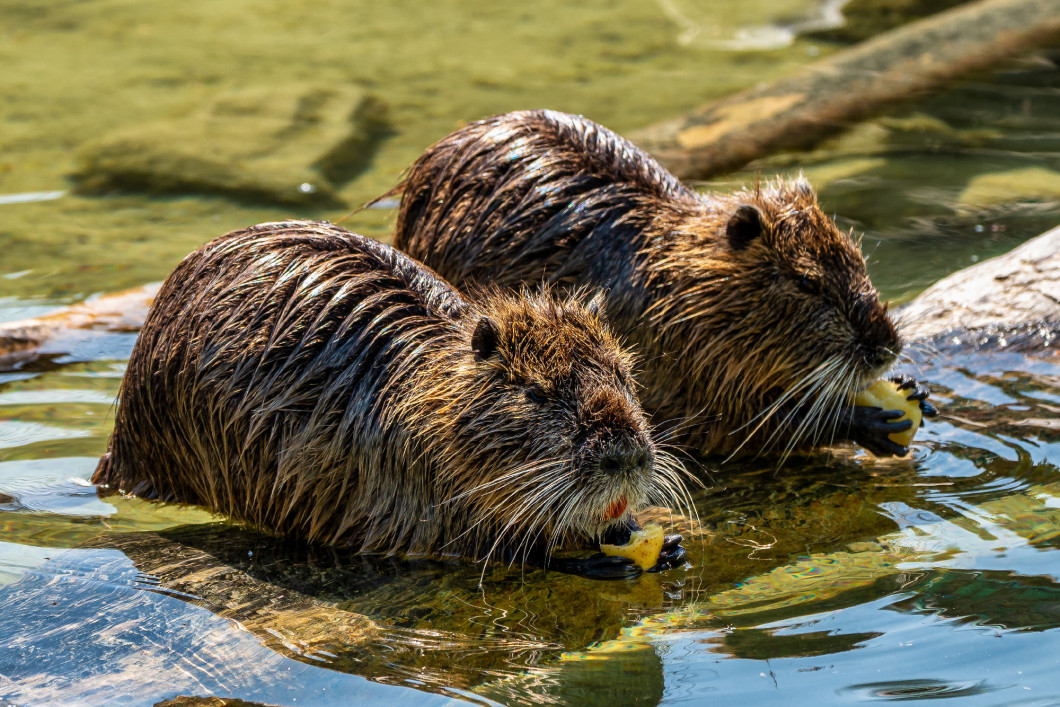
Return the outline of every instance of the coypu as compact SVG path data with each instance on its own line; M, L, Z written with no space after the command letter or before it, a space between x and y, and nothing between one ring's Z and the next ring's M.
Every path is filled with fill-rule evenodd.
M475 559L505 557L600 577L637 573L618 557L556 560L551 552L562 543L626 537L637 528L630 511L647 502L688 506L680 462L656 445L636 397L628 357L595 312L597 305L533 294L522 297L495 289L468 300L427 268L383 244L322 222L285 222L260 225L221 236L185 258L163 284L134 347L120 391L114 430L92 481L147 498L198 504L262 528L325 543L345 543L369 552L454 555ZM660 569L682 562L680 536L671 536L660 556Z
M807 448L849 438L878 454L904 454L909 450L888 440L887 434L909 428L910 421L893 422L900 412L848 405L851 393L870 384L897 359L903 343L870 281L858 246L819 209L813 188L801 177L724 195L695 193L631 142L582 117L540 110L505 114L468 125L428 148L390 195L402 194L394 245L427 264L458 287L487 282L514 288L544 282L564 287L591 287L607 291L606 315L613 328L630 342L643 359L641 402L656 422L673 421L675 438L701 452L730 454ZM902 389L932 414L925 387L901 376Z

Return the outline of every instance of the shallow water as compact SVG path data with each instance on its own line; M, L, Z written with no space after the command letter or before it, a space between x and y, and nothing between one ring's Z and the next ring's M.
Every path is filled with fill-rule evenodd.
M928 382L945 415L922 431L911 459L878 461L849 447L793 459L780 471L765 463L694 466L705 487L694 494L703 531L688 534L689 567L628 582L596 582L525 568L361 556L262 536L194 509L97 494L87 481L112 425L112 405L134 335L109 333L71 342L0 377L0 704L153 704L179 694L228 696L283 705L470 701L482 703L819 703L958 698L970 704L1056 704L1060 633L1060 361L1009 354L931 356L920 352L909 366ZM791 32L827 22L834 4L665 1L654 3L539 3L532 8L464 3L358 5L188 2L153 6L122 0L2 4L0 96L0 217L0 321L32 316L87 295L159 279L188 251L224 230L289 215L339 219L346 209L313 210L203 196L72 196L67 181L78 145L112 128L180 114L214 92L237 85L309 80L363 85L390 104L392 129L368 170L341 187L351 208L387 190L419 151L461 122L504 110L545 106L584 113L620 131L632 130L733 90L793 69L834 48ZM773 158L713 185L716 189L801 167L819 187L823 206L862 233L876 283L890 298L907 298L941 275L1007 249L1060 221L1060 77L1047 61L1026 61L899 109L811 152ZM384 239L394 215L386 209L357 213L346 225ZM732 43L767 41L772 50L737 51Z

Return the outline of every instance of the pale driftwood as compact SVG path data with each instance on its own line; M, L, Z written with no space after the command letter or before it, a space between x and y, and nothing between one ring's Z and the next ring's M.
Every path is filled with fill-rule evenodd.
M725 173L782 149L804 148L892 105L1015 57L1060 40L1060 0L979 0L899 28L817 62L796 75L710 103L680 117L638 131L630 137L681 178L698 180Z
M153 283L147 285L93 298L41 317L0 324L0 367L7 361L19 359L32 354L50 341L72 331L93 329L115 332L137 332L142 325L150 305L161 283Z
M936 283L900 310L899 317L904 323L902 330L906 337L912 339L932 339L945 348L1017 348L1056 351L1060 329L1060 226L1027 242L1007 253L954 273Z

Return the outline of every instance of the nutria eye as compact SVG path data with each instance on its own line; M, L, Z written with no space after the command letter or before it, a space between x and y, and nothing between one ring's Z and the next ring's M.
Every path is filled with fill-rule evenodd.
M527 388L526 393L527 398L532 402L539 405L546 402L546 398L544 390L539 386L534 385Z
M816 280L807 275L802 275L797 281L797 286L799 290L807 294L816 295L820 293L820 285Z

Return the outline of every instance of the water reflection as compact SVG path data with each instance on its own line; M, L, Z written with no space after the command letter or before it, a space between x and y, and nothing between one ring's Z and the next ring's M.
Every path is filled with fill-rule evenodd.
M0 654L0 696L39 699L104 694L107 684L131 688L141 670L160 672L136 688L145 703L160 696L160 681L176 679L157 665L174 661L191 671L205 692L285 702L283 695L323 695L347 674L446 695L470 690L490 700L596 703L605 689L634 701L679 702L721 685L726 697L756 699L780 690L786 701L824 689L859 698L905 699L1040 687L1056 662L1052 639L1060 613L1060 574L1054 553L1060 530L1060 480L1053 407L1060 394L1060 366L1045 359L986 353L952 357L920 368L946 406L943 418L923 431L915 454L905 460L877 460L847 448L795 458L784 469L749 462L717 471L711 461L700 470L708 486L695 495L704 530L687 541L692 567L631 582L596 582L533 569L490 566L479 584L480 567L468 563L376 557L276 538L221 522L200 511L111 496L99 500L85 482L108 430L103 400L115 391L121 367L110 362L38 361L0 384L0 409L6 422L48 424L59 432L0 449L0 529L0 602L14 610L0 628L7 650ZM969 639L969 629L988 663L942 678ZM76 655L33 661L32 652L53 650L54 641L77 646ZM1025 672L1002 681L981 679L1017 667ZM283 693L272 677L281 672L294 678ZM149 644L149 656L133 662L117 646L133 654Z
M445 704L453 701L398 687L374 684L362 678L291 660L242 630L238 624L155 590L152 581L135 568L126 556L114 549L57 552L43 564L27 572L16 582L0 588L0 636L5 636L0 652L0 698L15 704L151 704L175 694L232 696L272 704L344 705L359 701L382 700L389 704Z
M944 418L924 431L922 444L908 460L874 460L847 448L803 457L781 469L748 463L720 472L702 468L709 487L696 493L696 506L707 530L688 542L692 568L631 582L601 583L525 568L489 567L479 587L480 567L466 563L374 557L272 537L217 521L198 511L111 496L99 501L84 484L95 457L40 453L23 460L24 444L8 448L0 465L0 526L8 529L0 553L0 601L22 619L0 624L9 648L0 670L26 698L93 694L111 684L129 688L140 669L156 670L154 661L190 661L206 693L281 698L270 675L297 674L298 694L322 695L344 673L444 694L470 689L491 700L596 703L602 686L633 701L678 702L714 685L747 700L780 689L786 700L837 682L836 673L866 676L869 664L896 679L841 680L841 693L868 699L967 695L1041 684L1057 653L1044 649L1060 622L1060 578L1053 552L1060 533L1060 485L1051 408L1059 392L1060 366L1036 358L985 355L944 361L922 371L946 402ZM0 409L66 429L87 429L83 444L101 446L107 427L86 421L116 383L111 363L57 363L0 385ZM981 640L1039 634L1030 661L1015 660L1009 644L987 652L995 663L1029 669L1006 682L940 678L932 672L950 666L969 629ZM29 652L48 649L60 636L64 645L78 645L76 674L56 662L28 661ZM902 661L875 655L895 647L917 654L919 678L903 672ZM153 655L134 666L115 649L151 644ZM158 683L147 679L135 694L158 695ZM239 664L266 665L268 669L242 672ZM62 431L47 443L66 445ZM946 653L921 652L925 642ZM238 641L225 631L239 625Z
M937 699L968 696L982 694L996 689L987 686L984 681L966 681L950 683L935 680L916 679L856 685L846 688L847 692L856 697L867 700L910 700Z

